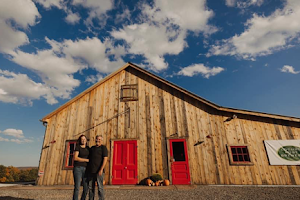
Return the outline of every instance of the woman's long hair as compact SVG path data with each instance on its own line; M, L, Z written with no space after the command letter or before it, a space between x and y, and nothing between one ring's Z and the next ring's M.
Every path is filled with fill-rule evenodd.
M81 142L81 138L84 137L86 138L86 147L87 145L87 137L86 136L82 134L83 135L80 135L77 141L77 145L83 145Z

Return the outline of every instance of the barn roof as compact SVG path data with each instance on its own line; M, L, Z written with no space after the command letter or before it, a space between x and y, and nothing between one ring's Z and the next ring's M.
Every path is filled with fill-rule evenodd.
M230 112L232 113L249 115L253 116L264 117L268 118L285 120L289 121L300 122L300 118L293 117L273 114L259 112L239 109L220 106L197 95L162 78L136 65L132 63L128 62L122 67L116 71L107 76L103 79L89 88L84 91L49 114L44 117L41 121L46 121L54 115L85 95L97 87L110 78L117 74L121 71L127 68L131 67L167 85L203 103L220 111Z

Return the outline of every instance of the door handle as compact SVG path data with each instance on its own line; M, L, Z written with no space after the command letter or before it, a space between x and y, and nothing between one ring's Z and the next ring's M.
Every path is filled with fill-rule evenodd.
M124 167L124 169L127 169L127 167Z

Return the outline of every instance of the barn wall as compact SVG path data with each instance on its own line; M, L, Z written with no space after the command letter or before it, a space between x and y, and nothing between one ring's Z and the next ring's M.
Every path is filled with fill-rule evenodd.
M96 125L94 129L84 132L90 140L89 145L94 145L96 135L103 135L105 144L110 152L108 163L105 170L111 172L112 141L120 139L138 139L138 179L140 180L154 173L159 173L165 178L169 178L169 171L167 145L167 138L186 138L192 184L300 184L300 166L269 166L266 152L264 147L263 140L270 139L300 139L300 127L299 123L242 115L238 115L238 118L225 122L227 118L235 114L218 111L154 79L147 75L128 67L107 80L97 87L50 118L47 127L43 147L51 146L42 150L39 171L44 171L44 176L39 177L38 185L73 184L72 170L63 170L63 165L66 140L77 139L82 132ZM228 158L226 144L250 144L250 155L254 165L250 166L230 166ZM120 102L120 87L125 84L138 84L138 101ZM110 173L105 173L105 179L108 184L111 180ZM193 146L197 141L205 141L201 145ZM49 144L52 140L57 140L54 144Z

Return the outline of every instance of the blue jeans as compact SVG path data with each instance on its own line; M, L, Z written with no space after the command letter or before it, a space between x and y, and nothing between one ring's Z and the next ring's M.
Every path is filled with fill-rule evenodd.
M95 190L95 182L97 181L98 188L98 192L99 200L104 200L104 195L103 182L105 175L103 172L101 176L100 177L98 173L91 173L93 174L89 174L89 200L94 200Z
M83 190L81 198L81 200L85 200L88 190L88 185L86 171L86 167L80 166L75 166L73 169L74 185L73 200L78 200L79 191L81 182L82 181L83 186Z

